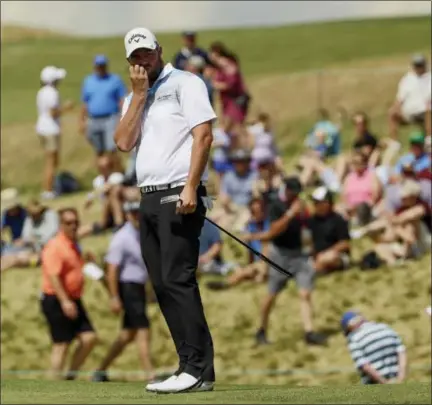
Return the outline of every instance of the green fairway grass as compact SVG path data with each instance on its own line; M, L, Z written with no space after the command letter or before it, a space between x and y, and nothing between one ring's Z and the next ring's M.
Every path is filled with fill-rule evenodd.
M21 381L1 380L1 404L8 404L131 404L261 404L427 404L431 402L431 384L413 384L378 386L348 386L335 389L330 387L297 388L263 385L226 385L218 386L214 392L170 395L151 394L144 391L144 385L137 383L102 383L74 382L54 382L25 380Z
M218 393L189 397L220 401L260 401L307 401L309 394L324 398L321 403L348 403L350 393L365 404L375 394L374 400L383 402L387 398L376 393L394 389L396 399L413 403L424 390L423 385L404 385L400 387L347 387L359 380L339 328L340 315L347 309L358 308L370 319L390 323L402 337L407 347L410 364L419 365L408 372L408 381L430 382L431 335L430 320L424 310L430 303L431 274L429 254L417 262L408 262L400 268L382 268L377 271L363 272L357 268L318 279L314 299L316 311L316 329L329 332L329 347L308 347L303 341L297 293L294 283L280 296L272 317L269 332L270 346L256 347L253 338L258 322L260 305L267 289L264 285L245 284L229 291L211 292L201 283L204 305L215 343L215 365L220 383L254 384L255 388L238 386L234 392L223 386ZM422 51L431 56L430 18L414 18L331 23L272 28L202 32L200 41L204 47L214 40L223 40L239 54L253 98L253 113L259 109L270 113L274 121L278 143L288 169L302 148L305 133L314 122L317 103L317 74L311 71L324 68L322 102L334 117L338 107L343 106L350 113L358 109L369 112L373 132L382 137L387 135L387 109L394 98L398 80L408 70L411 53ZM46 64L56 64L69 70L62 88L63 97L78 100L81 80L91 69L93 54L104 52L112 59L112 69L126 77L122 38L90 39L59 37L52 33L31 38L28 29L21 37L18 30L2 43L2 102L1 185L18 187L27 198L40 192L43 152L34 131L35 101L40 69ZM45 323L39 309L40 269L11 270L1 276L1 369L15 371L20 378L30 370L43 370L48 367L50 344ZM142 385L51 384L44 382L6 380L2 384L4 398L22 403L26 400L46 403L60 401L88 401L78 396L92 392L102 402L150 401L155 397L142 396ZM97 367L114 337L121 321L109 311L107 293L99 283L87 281L84 301L101 340L83 368L88 372ZM85 139L78 134L78 117L76 111L63 118L61 169L73 171L85 185L90 185L95 173L93 152ZM174 348L157 304L150 304L149 310L152 326L152 353L156 368L176 368ZM88 211L82 210L87 190L49 203L50 207L77 206L84 224L99 219L100 207L97 203ZM131 345L112 368L128 372L140 369L136 348ZM111 236L108 234L83 240L83 247L103 257ZM296 387L306 385L335 386L335 400L329 399L333 389L293 390L293 399L283 397L292 391L281 388L256 388L260 383ZM231 240L225 238L224 256L240 263L245 262L245 252ZM168 60L179 45L178 35L160 35ZM355 241L352 255L356 261L372 245L367 242ZM343 130L344 147L351 143L353 128L349 122ZM405 144L409 128L401 131L401 139ZM298 370L304 373L278 373L279 370ZM244 371L235 375L225 374L231 370ZM34 396L25 397L32 389ZM275 397L264 397L275 392Z

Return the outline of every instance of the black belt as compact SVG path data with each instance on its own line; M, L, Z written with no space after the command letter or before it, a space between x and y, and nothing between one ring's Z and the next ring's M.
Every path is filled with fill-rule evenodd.
M184 181L178 181L180 182L175 182L167 184L159 185L153 185L140 187L140 191L142 195L145 194L154 192L159 191L163 191L183 186L187 183ZM204 186L205 184L204 182L200 182L199 186Z

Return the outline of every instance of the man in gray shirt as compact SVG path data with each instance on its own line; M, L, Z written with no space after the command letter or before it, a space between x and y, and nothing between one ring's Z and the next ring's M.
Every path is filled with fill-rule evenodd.
M99 382L108 381L107 370L109 366L121 353L125 347L135 339L137 343L140 357L144 369L148 374L148 379L152 380L154 376L150 353L150 339L149 328L150 324L146 312L146 301L145 284L148 278L147 270L141 255L139 232L139 202L126 202L123 208L126 214L127 221L121 229L116 232L110 244L105 260L107 264L107 285L110 296L110 310L115 314L123 313L122 330L94 375L93 380Z

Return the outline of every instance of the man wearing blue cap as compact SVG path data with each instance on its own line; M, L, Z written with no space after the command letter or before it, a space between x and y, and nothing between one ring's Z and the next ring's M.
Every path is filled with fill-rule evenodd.
M342 315L341 324L342 330L347 338L349 351L354 362L361 376L361 380L363 384L381 384L400 383L404 381L406 375L407 361L405 347L399 335L391 328L386 324L367 321L359 312L349 311Z
M114 134L118 121L124 98L127 91L122 79L117 75L109 72L108 67L108 58L104 55L96 55L94 59L94 73L86 77L83 82L81 98L83 102L80 119L80 129L82 134L86 134L98 157L105 155L109 155L116 167L119 166L119 160L115 154L116 150L116 146L114 140Z

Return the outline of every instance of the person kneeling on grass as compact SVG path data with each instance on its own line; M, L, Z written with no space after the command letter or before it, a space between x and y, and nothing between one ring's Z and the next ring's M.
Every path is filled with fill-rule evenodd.
M257 283L261 283L266 279L268 271L268 265L251 252L249 252L249 262L247 266L235 268L232 274L227 277L226 281L211 281L207 283L208 288L215 290L222 290L239 284L243 281L249 280L253 280ZM256 198L250 202L249 207L251 218L246 227L245 231L249 234L268 231L270 227L270 222L266 217L266 212L264 202L262 199ZM268 256L268 243L263 243L259 240L252 240L248 243L253 249L267 256Z
M122 328L119 335L115 341L93 377L93 381L100 382L109 381L106 370L121 353L127 345L135 340L137 344L142 365L147 372L150 380L154 379L153 368L150 355L150 323L146 313L146 294L145 287L148 277L147 270L141 255L139 240L139 202L126 202L123 207L127 220L126 224L115 234L112 240L105 260L108 266L107 285L110 296L110 308L114 314L119 314L123 311Z
M358 313L353 311L348 311L342 316L341 323L342 329L347 339L348 348L352 358L359 373L363 384L386 384L401 383L406 379L407 359L405 347L399 335L391 328L386 324L367 321L363 316Z
M305 340L307 344L316 345L325 345L326 337L313 331L312 316L312 295L315 272L302 253L302 228L306 213L304 204L299 198L302 188L299 180L293 176L284 180L285 195L281 198L273 201L269 209L270 229L267 231L245 235L247 241L258 240L265 242L270 242L270 258L283 268L292 273L296 281L299 291L302 321L305 333ZM282 274L270 267L268 278L269 291L263 302L261 313L261 325L256 334L256 340L258 344L267 344L266 332L268 328L269 316L277 297L284 288L289 280L288 276Z

